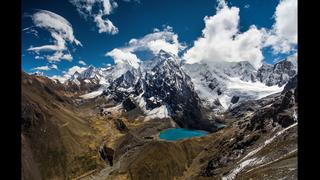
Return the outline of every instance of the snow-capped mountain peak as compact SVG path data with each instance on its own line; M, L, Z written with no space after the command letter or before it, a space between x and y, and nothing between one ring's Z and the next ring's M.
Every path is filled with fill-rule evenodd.
M164 60L173 60L178 61L179 59L178 57L171 53L163 50L161 49L157 55L156 55L159 59Z
M224 69L224 73L231 77L239 77L241 80L249 82L249 81L254 82L256 81L256 74L257 70L247 61L243 61L239 62L230 62Z
M193 64L183 64L183 67L187 74L191 77L194 87L203 103L212 107L222 107L222 109L228 109L229 107L249 99L258 99L273 93L280 92L283 88L283 86L295 72L291 71L292 67L290 62L283 62L279 64L271 65L264 64L258 71L248 62L244 61L242 62L229 62L217 63L209 66L203 63ZM285 76L286 73L290 74L289 76ZM282 75L279 79L278 74ZM222 110L218 108L217 110Z
M70 80L74 80L78 78L81 74L77 71L70 77Z
M275 63L277 64L272 65L264 64L258 69L257 74L257 79L268 86L275 86L273 85L283 86L288 82L290 78L297 74L297 64L296 57L294 56L290 56L292 57L289 57L285 60Z
M91 64L87 69L83 71L79 77L79 78L84 79L94 78L97 74L97 72L96 68L94 68Z
M138 69L127 63L119 63L107 68L97 68L90 66L81 73L76 72L70 79L79 87L95 85L95 92L91 91L90 98L100 95L104 91L117 101L121 102L130 97L144 110L146 114L156 108L166 109L167 114L174 117L180 114L188 114L191 108L185 104L190 104L199 110L202 105L218 111L223 111L244 101L263 97L273 93L279 92L283 89L283 85L296 73L296 67L292 61L282 61L272 65L264 64L257 70L248 61L236 62L219 62L210 65L203 63L187 64L174 54L161 50L150 60L140 62Z

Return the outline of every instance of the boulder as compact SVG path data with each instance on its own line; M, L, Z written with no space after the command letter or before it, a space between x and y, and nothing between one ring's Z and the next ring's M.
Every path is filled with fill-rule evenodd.
M240 97L238 96L233 96L231 100L231 104L232 103L234 104L238 102Z
M123 107L125 110L127 112L136 108L137 106L132 102L130 98L128 98L124 100L122 104L123 104Z
M108 162L110 166L113 166L113 164L114 150L113 149L108 147L104 145L104 146L101 147L99 151L101 159L102 158L107 164Z
M295 120L292 114L287 112L283 112L285 113L279 113L274 119L274 121L279 123L283 128L285 128L289 126L295 122Z
M128 129L124 122L120 119L116 119L115 118L114 123L117 129L121 132L127 132L128 130Z

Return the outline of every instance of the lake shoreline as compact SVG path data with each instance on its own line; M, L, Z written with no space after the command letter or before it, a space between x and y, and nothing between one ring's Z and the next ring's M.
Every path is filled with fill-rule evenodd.
M205 136L211 133L203 130L190 129L182 128L169 128L157 133L157 139L159 140L171 142L188 139L192 138Z

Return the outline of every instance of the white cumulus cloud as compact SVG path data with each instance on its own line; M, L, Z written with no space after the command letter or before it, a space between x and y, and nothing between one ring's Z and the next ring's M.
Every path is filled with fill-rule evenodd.
M266 41L265 46L272 46L274 53L287 53L293 50L294 48L297 44L297 10L297 0L281 0L279 4L277 5L276 10L274 14L275 22L271 31L269 31L269 36Z
M118 33L119 32L118 28L114 26L112 22L108 19L104 20L102 17L102 14L100 14L94 17L94 21L95 21L98 28L99 28L98 32L101 33L105 32L108 33L112 34L113 35Z
M127 52L116 48L111 51L107 53L106 52L106 56L109 56L113 58L116 65L117 64L128 64L137 69L139 67L139 63L140 61L135 54L132 53L127 51Z
M261 65L263 58L262 50L265 30L259 30L256 26L252 25L246 32L239 32L239 23L240 19L239 12L239 8L235 7L230 7L222 0L220 0L217 9L216 14L212 16L206 16L204 19L205 27L202 31L202 36L196 40L191 48L187 50L183 57L187 62L187 63L204 62L211 65L217 62L230 62L247 61L257 68Z
M156 27L152 33L148 34L141 38L137 39L134 38L130 40L126 46L118 48L116 48L111 51L106 53L106 56L110 56L114 59L116 64L121 62L125 62L136 66L141 60L133 53L140 51L151 51L154 55L158 53L161 49L176 55L182 50L186 48L185 46L178 42L178 35L174 33L172 27L167 26L161 31Z
M161 49L176 55L182 50L186 48L185 46L178 42L178 35L174 33L172 27L166 26L161 32L158 28L154 28L153 32L144 36L144 37L137 39L133 38L128 42L127 46L116 48L111 51L106 53L106 56L109 56L113 58L116 64L125 63L129 64L134 67L139 67L140 60L135 54L135 52L142 51L151 51L154 55L158 53Z
M160 30L155 28L153 33L148 34L143 37L139 39L131 39L129 42L128 47L123 48L124 50L133 52L136 51L151 50L153 54L157 54L161 49L176 55L182 50L185 49L185 46L179 43L178 39L178 35L174 33L172 27L168 26L166 26L161 32Z
M37 55L37 59L41 59L43 57L50 61L59 61L63 59L70 61L72 60L72 56L69 52L67 45L67 43L72 43L78 46L82 46L81 42L75 38L71 24L64 18L59 15L49 11L43 10L39 10L31 16L33 22L35 27L44 29L50 32L51 36L53 39L54 44L46 45L35 47L31 46L28 50L36 53ZM52 55L41 55L42 52L53 53Z
M115 1L111 0L69 0L77 9L77 10L85 19L89 19L95 22L99 33L106 33L111 34L113 35L118 33L119 31L117 27L113 25L113 23L107 18L104 17L108 15L109 15L114 11L112 10L118 7L118 5ZM98 7L98 10L95 10L94 7Z

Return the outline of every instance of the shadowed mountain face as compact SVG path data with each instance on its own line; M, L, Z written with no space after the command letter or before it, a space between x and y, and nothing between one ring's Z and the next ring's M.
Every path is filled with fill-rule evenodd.
M26 179L42 179L42 176L53 177L61 177L64 173L66 166L63 162L66 162L65 150L58 130L59 128L57 124L49 120L53 115L53 114L48 107L57 107L53 100L62 104L64 100L54 92L48 86L44 86L45 81L51 82L39 76L39 80L23 73L22 76L22 94L21 111L22 115L21 119L22 155L22 176ZM51 157L55 159L53 163ZM58 99L54 96L60 97ZM40 162L47 162L45 163L38 163Z
M95 153L87 147L90 141L95 141L93 129L89 125L85 117L81 116L75 109L75 105L73 101L63 89L63 86L47 78L38 76L32 76L22 73L22 88L21 117L22 157L22 179L64 179L70 176L80 174L98 166L95 162L95 159L90 159L91 153ZM80 166L77 163L88 163Z
M296 61L297 60L291 61L286 60L284 61L279 62L272 66L272 65L265 64L260 68L259 69L257 73L257 79L262 82L266 84L267 86L271 86L275 85L282 86L286 84L289 80L291 78L297 74L297 70Z
M145 77L144 86L145 88L143 96L146 102L146 109L152 109L160 107L161 105L165 105L168 109L172 117L179 126L188 128L203 129L211 131L213 127L207 119L203 119L200 100L198 96L194 90L193 85L190 78L182 69L179 64L179 60L171 55L163 51L151 61L157 62L155 66L151 70L146 72Z

